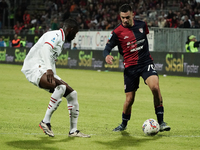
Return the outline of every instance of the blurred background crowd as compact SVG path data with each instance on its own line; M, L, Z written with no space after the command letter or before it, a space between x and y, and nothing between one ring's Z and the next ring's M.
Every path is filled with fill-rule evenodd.
M134 10L135 18L141 20L146 21L149 27L170 28L200 28L200 0L133 0L28 0L0 0L0 32L6 29L13 30L17 34L23 33L36 34L41 34L49 30L54 30L59 29L62 25L64 20L70 17L74 18L78 21L81 30L112 30L116 25L120 23L120 18L118 14L118 10L120 5L127 3L131 4Z

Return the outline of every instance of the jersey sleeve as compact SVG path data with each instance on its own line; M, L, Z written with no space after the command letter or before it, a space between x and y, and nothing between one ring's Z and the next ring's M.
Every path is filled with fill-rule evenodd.
M149 34L149 30L146 22L145 23L145 31L146 35Z
M107 43L103 52L103 56L105 57L110 54L111 50L117 45L117 38L118 40L117 36L114 31L110 34L110 35Z
M46 69L51 69L51 70L53 69L55 64L55 60L56 60L59 54L58 53L58 52L55 47L58 45L59 45L60 41L62 41L61 36L56 32L50 32L46 34L44 38L45 39L44 42L43 46L41 50L41 52L42 58L44 62L46 67L48 68Z
M45 44L49 44L52 48L53 49L58 43L60 39L59 40L60 36L59 37L58 33L54 32L48 32L50 33L47 32L45 36L45 41L44 42Z
M56 63L53 63L54 61L53 53L54 55L52 47L50 45L46 44L44 44L41 51L40 50L40 54L45 65L48 71L50 69L51 71L54 67L54 64Z

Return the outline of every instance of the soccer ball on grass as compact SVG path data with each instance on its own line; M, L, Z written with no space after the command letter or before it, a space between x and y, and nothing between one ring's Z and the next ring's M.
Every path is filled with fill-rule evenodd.
M160 128L160 127L157 121L153 119L148 119L143 123L142 128L143 132L147 135L149 136L153 136L157 134L159 132Z

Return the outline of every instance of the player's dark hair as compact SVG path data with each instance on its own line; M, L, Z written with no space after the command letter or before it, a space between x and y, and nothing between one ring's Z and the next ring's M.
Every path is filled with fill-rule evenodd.
M133 11L131 5L127 4L123 4L119 9L119 12L124 12L125 13L129 11L133 12L131 11Z
M66 20L65 19L63 26L63 28L69 28L67 27L73 28L78 30L79 28L79 26L76 20L71 18L70 18Z

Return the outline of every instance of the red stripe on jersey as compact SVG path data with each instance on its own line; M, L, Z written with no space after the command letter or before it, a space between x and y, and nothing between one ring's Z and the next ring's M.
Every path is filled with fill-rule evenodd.
M52 47L53 48L54 48L52 44L48 42L44 42L48 44Z
M146 22L145 21L146 27L146 32L145 30L146 35L149 34L149 30Z
M124 63L125 67L127 67L133 65L137 65L137 62L139 58L138 57L138 50L136 50L137 46L137 41L134 33L130 28L126 28L121 25L119 27L114 30L114 31L118 36L119 41L122 49L124 51L122 51L124 59Z
M134 20L134 25L131 27L125 27L121 24L114 29L113 32L113 38L111 38L109 42L111 46L113 46L118 45L119 51L119 53L123 56L124 60L124 64L125 68L136 65L143 65L147 64L152 63L152 59L153 60L149 52L148 42L147 35L149 32L149 30L147 25L145 22L137 20Z
M60 29L60 30L62 34L62 39L64 42L64 33L63 29Z

